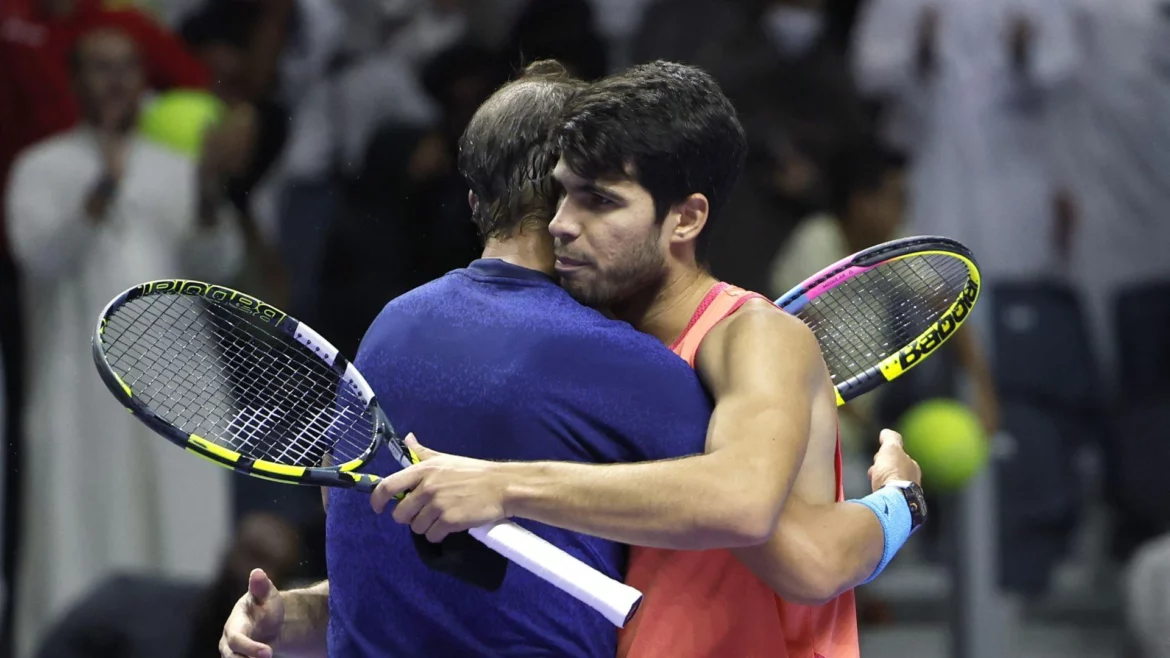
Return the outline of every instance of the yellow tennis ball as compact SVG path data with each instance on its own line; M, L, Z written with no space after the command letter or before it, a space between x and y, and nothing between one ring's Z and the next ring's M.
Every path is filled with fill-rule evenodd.
M175 90L157 96L144 108L139 121L140 132L145 138L188 156L195 157L201 149L203 134L207 127L219 121L225 110L224 103L212 94L196 90Z
M939 398L919 403L907 411L898 422L898 430L902 435L906 452L918 462L922 470L924 488L945 493L960 490L986 465L990 452L990 442L977 416L966 406L954 400Z

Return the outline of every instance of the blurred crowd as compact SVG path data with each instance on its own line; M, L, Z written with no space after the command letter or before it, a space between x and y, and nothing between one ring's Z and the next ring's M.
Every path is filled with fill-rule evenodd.
M229 284L284 308L352 355L366 327L388 299L475 259L480 248L456 161L457 139L477 106L525 62L552 57L586 80L654 58L685 61L710 70L735 103L751 143L748 166L712 247L709 266L724 280L777 297L813 272L857 250L906 234L944 234L972 247L984 272L984 297L974 322L936 363L843 415L843 440L864 474L873 437L919 400L947 395L967 400L995 442L1002 588L1031 597L1046 593L1090 505L1108 509L1109 560L1154 576L1131 579L1133 656L1170 656L1170 614L1150 620L1149 609L1170 610L1170 558L1156 540L1170 531L1170 379L1170 110L1170 1L1142 0L110 0L6 0L0 7L0 327L3 455L3 656L214 656L220 626L254 566L269 565L276 582L323 577L323 517L318 493L232 477L148 436L104 391L92 369L88 340L102 306L123 289L148 279L185 276ZM206 127L181 140L184 122Z

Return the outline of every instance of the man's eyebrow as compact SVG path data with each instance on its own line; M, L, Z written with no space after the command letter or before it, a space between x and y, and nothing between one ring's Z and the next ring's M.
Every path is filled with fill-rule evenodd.
M599 183L597 181L586 179L573 175L566 176L567 180L558 177L554 175L557 184L566 189L583 192L603 195L617 199L624 199L624 196L618 191L612 188Z

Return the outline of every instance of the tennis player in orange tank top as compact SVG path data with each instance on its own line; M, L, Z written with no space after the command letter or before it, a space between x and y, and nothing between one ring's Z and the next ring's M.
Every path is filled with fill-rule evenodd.
M580 302L597 307L674 347L695 369L714 402L703 455L644 463L488 462L435 453L407 440L423 462L385 478L370 500L379 510L397 493L414 491L394 507L394 519L436 538L507 517L525 518L630 545L672 550L634 549L628 579L646 593L642 608L620 637L621 656L632 658L854 658L859 653L851 589L877 576L914 529L910 504L903 490L884 486L890 479L920 481L921 472L895 439L884 436L871 473L875 494L843 503L835 393L816 338L806 325L751 293L722 284L700 265L700 247L708 222L719 215L741 169L748 145L733 108L709 74L685 65L656 61L592 84L569 100L550 139L560 154L551 176L561 194L545 233L532 220L514 237L531 239L533 270L553 266L562 286ZM523 194L536 193L542 179L531 179ZM508 130L515 118L503 117L498 124Z
M802 658L859 658L859 639L853 589L818 607L786 603L726 549L699 551L675 551L631 546L626 582L646 594L638 614L619 634L619 658L664 658L672 656ZM764 297L721 282L712 288L695 313L686 330L670 348L693 367L701 342L715 325L737 311L749 299ZM838 444L835 462L837 501L844 500L841 471L841 452Z

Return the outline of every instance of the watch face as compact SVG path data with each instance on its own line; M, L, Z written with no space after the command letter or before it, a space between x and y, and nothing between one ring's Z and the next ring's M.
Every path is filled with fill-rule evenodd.
M927 514L927 508L924 494L920 486L913 483L909 483L910 485L903 490L912 515L912 528L916 529L925 521Z

